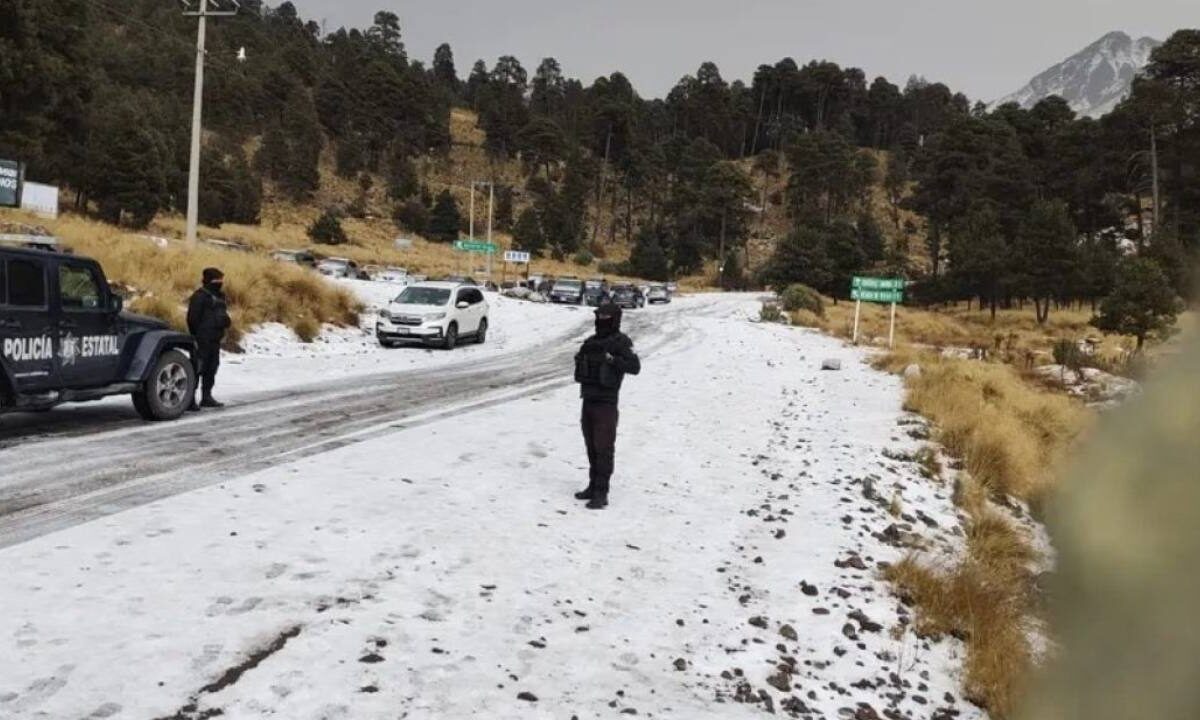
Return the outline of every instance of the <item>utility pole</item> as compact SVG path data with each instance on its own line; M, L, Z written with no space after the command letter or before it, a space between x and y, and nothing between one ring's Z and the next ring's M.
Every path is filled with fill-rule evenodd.
M487 241L490 246L493 242L494 199L494 183L488 182L489 193L488 200L488 212ZM488 261L487 265L488 279L491 282L494 251L488 253Z
M195 245L197 238L200 156L202 125L202 110L206 33L206 18L211 17L226 17L235 15L240 7L238 0L230 0L233 6L233 10L218 10L209 8L209 3L213 0L199 0L198 10L185 10L184 16L197 17L198 24L192 122L186 230L188 245ZM184 0L185 7L191 8L191 0Z

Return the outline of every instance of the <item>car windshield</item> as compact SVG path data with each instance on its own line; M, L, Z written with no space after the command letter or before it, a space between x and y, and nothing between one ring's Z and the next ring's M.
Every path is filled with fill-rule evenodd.
M556 283L556 287L567 290L575 290L581 288L581 283L576 280L561 280Z
M447 289L420 287L410 287L405 290L395 299L394 303L405 305L427 305L440 306L449 303L451 291Z
M603 287L603 281L592 280L586 283L586 287L589 289L599 289Z
M322 261L321 265L325 267L338 268L346 267L348 262L337 260L326 260Z

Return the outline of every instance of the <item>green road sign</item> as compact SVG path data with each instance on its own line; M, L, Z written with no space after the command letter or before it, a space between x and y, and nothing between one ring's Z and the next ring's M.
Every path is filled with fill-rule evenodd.
M894 304L902 303L904 295L902 291L894 290L879 290L852 288L852 300L875 303Z
M494 254L498 247L492 243L472 241L463 241L461 240L454 243L454 249L471 253L486 254Z
M880 291L903 291L907 286L907 281L903 279L891 278L853 277L852 286L853 290Z

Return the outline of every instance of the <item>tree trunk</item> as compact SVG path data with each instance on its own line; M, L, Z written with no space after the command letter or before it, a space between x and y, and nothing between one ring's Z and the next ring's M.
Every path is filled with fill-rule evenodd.
M597 184L596 203L596 212L591 241L594 244L597 240L601 223L601 217L603 197L603 193L610 153L612 134L612 127L610 123L607 132L605 146L605 153L599 179Z
M760 102L758 108L751 147L752 153L757 154L762 122L762 117L764 108L766 91L766 83L764 82L762 90L760 92Z

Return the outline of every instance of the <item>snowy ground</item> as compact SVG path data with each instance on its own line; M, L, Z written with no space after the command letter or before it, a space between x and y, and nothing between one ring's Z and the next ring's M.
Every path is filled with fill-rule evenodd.
M289 718L600 718L629 714L665 718L752 718L768 713L815 718L979 718L984 714L958 697L961 644L917 639L907 627L908 613L877 577L877 563L898 560L915 545L953 554L960 544L949 489L922 478L909 456L919 445L907 434L915 420L901 411L900 381L867 368L858 351L807 331L752 323L754 298L736 296L683 302L658 331L644 328L637 342L655 350L624 392L612 505L604 513L587 512L570 495L586 482L575 389L568 387L393 431L0 549L0 718ZM330 352L296 363L292 380L339 369ZM565 308L508 307L544 323L580 321ZM249 378L280 368L259 353L240 369ZM820 372L824 358L842 358L843 372ZM520 351L525 340L513 336L507 352Z

